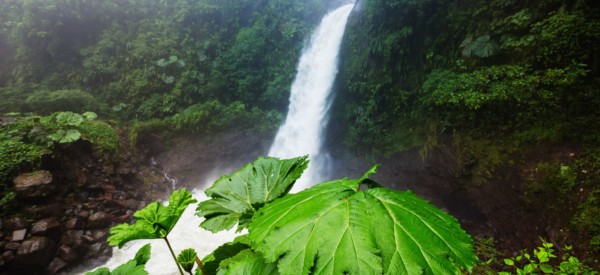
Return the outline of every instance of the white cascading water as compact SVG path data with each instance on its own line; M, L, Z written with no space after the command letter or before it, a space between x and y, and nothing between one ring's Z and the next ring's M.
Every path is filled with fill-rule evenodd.
M296 192L324 180L328 164L328 155L322 152L323 136L328 120L328 113L330 105L330 94L337 71L339 50L348 17L354 5L347 4L328 14L314 33L308 46L303 52L298 67L298 71L291 88L290 104L286 120L279 130L269 153L270 156L286 158L309 155L311 162L301 179L294 186L291 192Z
M347 4L331 12L324 17L320 25L312 36L308 47L304 49L300 61L296 78L292 86L289 110L285 123L281 126L268 155L284 158L294 157L309 154L311 159L311 164L294 190L298 191L307 187L306 183L315 183L322 178L319 170L311 167L323 165L324 154L321 153L322 137L327 121L327 112L329 108L329 95L337 70L338 53L348 16L353 8L353 4ZM169 235L169 240L176 254L186 248L194 248L201 258L207 255L222 244L233 240L236 235L233 230L214 234L200 228L201 218L195 216L195 204L186 210L175 227ZM152 274L179 274L178 270L163 240L140 240L127 243L122 249L113 248L113 256L105 265L111 270L132 259L139 248L148 243L152 243L152 255L150 260L146 265L146 269ZM202 189L197 189L193 191L194 197L200 201L207 199ZM213 177L205 182L202 187L211 185L217 177Z

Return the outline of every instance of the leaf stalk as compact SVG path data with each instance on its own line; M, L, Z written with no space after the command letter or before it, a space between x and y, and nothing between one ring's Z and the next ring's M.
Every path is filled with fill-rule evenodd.
M184 273L181 267L177 261L177 259L173 250L167 237L166 236L162 238L164 239L175 262L181 275L184 275Z

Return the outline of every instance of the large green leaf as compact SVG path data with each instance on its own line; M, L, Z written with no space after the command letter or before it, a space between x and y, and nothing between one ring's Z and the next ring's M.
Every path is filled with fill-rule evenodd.
M59 143L68 143L76 141L80 139L81 135L79 131L75 129L72 129L64 130L61 129L57 131L49 135L48 134L48 138Z
M293 184L301 175L306 168L308 163L307 156L297 158L282 160L270 157L258 158L255 162L248 164L241 169L229 175L223 176L216 181L213 186L204 192L212 199L199 203L197 215L206 219L200 226L212 232L230 229L238 222L238 232L246 227L249 220L258 208L269 202L286 194L291 188Z
M472 239L460 227L459 223L449 215L409 192L400 192L383 188L361 190L360 186L369 174L361 179L355 180L344 179L320 184L296 194L288 195L265 206L256 213L255 218L249 226L249 236L254 250L263 254L267 262L277 262L280 273L287 274L460 274L459 268L470 269L477 259L472 248Z
M59 125L78 126L84 121L84 118L79 114L71 112L59 112L56 117L56 121Z
M173 192L169 200L169 205L165 206L157 202L152 203L134 213L135 221L134 225L126 224L120 224L110 229L110 235L107 241L110 245L122 247L126 243L132 240L143 239L165 238L175 225L182 214L188 205L197 202L192 198L191 194L184 189L177 191Z

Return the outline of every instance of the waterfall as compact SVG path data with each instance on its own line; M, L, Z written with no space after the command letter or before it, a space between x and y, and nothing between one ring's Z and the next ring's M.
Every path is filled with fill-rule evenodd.
M330 105L330 91L337 73L338 53L348 16L353 8L353 4L347 4L331 12L324 17L320 25L313 34L309 44L303 51L299 63L297 75L292 85L289 110L285 123L281 126L268 155L284 158L294 157L309 154L312 162L301 180L296 184L295 191L308 187L306 183L316 183L323 178L323 171L313 167L323 167L326 163L327 156L321 150L323 140L322 136L327 122L327 115ZM195 215L195 205L187 208L177 224L169 235L169 240L175 253L187 248L194 248L201 259L225 242L233 241L236 235L233 230L214 234L200 228L201 219ZM138 249L147 243L152 243L152 255L150 260L146 265L146 269L152 274L178 274L177 268L163 240L141 240L128 242L122 249L113 248L113 256L105 265L111 270L133 258ZM193 190L193 196L200 201L207 199L202 189ZM215 177L200 186L210 186L217 177Z
M297 74L291 88L290 103L288 113L285 121L278 132L269 153L272 157L289 158L304 155L309 155L311 162L303 176L295 185L292 191L296 192L321 181L326 177L328 159L328 155L322 151L324 130L328 121L328 111L330 107L330 93L337 72L339 50L348 17L354 4L347 4L326 15L317 29L313 34L307 47L303 50L298 67Z

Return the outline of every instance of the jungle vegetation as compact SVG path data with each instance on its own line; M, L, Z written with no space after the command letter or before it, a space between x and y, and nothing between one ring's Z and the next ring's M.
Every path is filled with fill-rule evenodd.
M392 156L411 148L419 148L424 158L436 147L451 146L457 150L456 158L462 168L457 176L467 185L487 184L501 165L520 162L529 149L539 145L569 144L579 149L575 160L568 163L553 159L542 159L532 169L536 173L524 183L523 199L547 209L572 209L570 228L586 238L584 246L597 255L600 251L600 17L599 3L592 0L447 0L359 0L350 18L342 49L330 135L358 154L376 158ZM74 0L0 0L0 113L23 113L30 117L0 129L0 153L20 156L13 159L1 158L0 206L11 199L8 183L20 167L33 165L56 144L71 139L97 137L99 143L111 151L115 145L115 135L107 123L85 120L78 125L60 124L58 114L94 112L102 119L133 126L133 140L139 131L162 129L208 133L242 125L256 131L276 128L282 119L300 51L308 34L330 7L343 1L308 0L304 1L265 0L188 0L166 1L132 0L108 1Z

